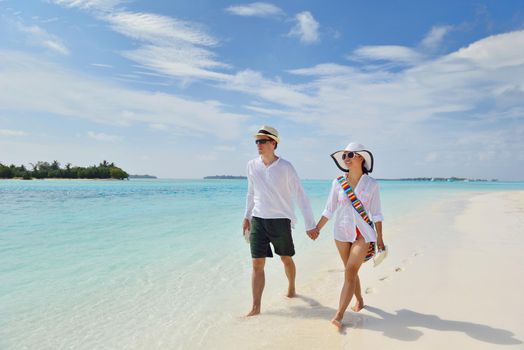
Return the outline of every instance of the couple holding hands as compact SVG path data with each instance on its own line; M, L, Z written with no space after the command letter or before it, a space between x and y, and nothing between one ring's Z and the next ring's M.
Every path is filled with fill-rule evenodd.
M376 245L380 251L385 249L382 234L382 218L378 182L367 174L373 170L373 156L362 144L350 143L346 148L331 155L337 166L344 174L333 181L325 209L319 221L315 224L312 208L298 176L291 163L277 156L275 152L280 141L277 130L269 126L262 126L255 136L255 142L260 156L248 162L247 169L248 187L245 216L243 222L244 233L248 234L252 259L252 284L253 306L247 317L259 314L261 310L261 300L265 282L264 266L266 257L274 257L269 242L273 245L274 251L282 260L289 283L287 297L294 297L296 268L292 257L295 253L291 230L296 220L293 204L296 201L304 217L308 236L314 240L318 238L320 231L328 221L337 212L334 223L334 239L345 269L344 285L341 291L338 309L331 323L340 330L344 314L354 294L357 302L351 309L356 312L360 311L364 306L358 272L363 262L374 256Z

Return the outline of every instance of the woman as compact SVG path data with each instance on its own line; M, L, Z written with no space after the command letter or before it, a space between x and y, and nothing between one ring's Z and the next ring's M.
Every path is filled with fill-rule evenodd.
M334 224L334 236L336 245L345 268L345 280L340 296L339 307L331 323L341 330L343 316L353 296L356 295L356 303L351 309L356 312L360 311L364 306L358 272L365 259L372 257L368 252L371 244L377 244L379 250L384 250L384 244L382 234L382 217L378 182L367 174L373 170L373 156L362 144L350 143L344 150L338 151L331 155L339 169L345 173L345 177L341 177L334 180L323 214L317 225L317 229L321 230L330 218L338 211ZM349 191L345 182L350 185L353 192L363 205L364 211L370 220L365 221L366 216L356 210L347 192ZM369 223L373 220L375 229ZM345 191L342 186L346 187Z

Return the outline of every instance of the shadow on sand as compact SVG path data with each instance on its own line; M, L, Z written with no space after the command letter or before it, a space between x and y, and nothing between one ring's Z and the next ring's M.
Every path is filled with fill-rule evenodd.
M523 342L517 339L513 332L476 323L442 319L435 315L425 314L405 309L399 310L394 313L388 313L379 308L371 306L366 306L367 313L350 313L345 317L350 320L345 322L346 327L366 329L379 332L388 337L403 341L415 341L425 334L421 331L413 328L423 328L445 332L461 332L477 340L491 344L508 345L522 344ZM297 299L304 301L308 305L300 306L293 306L280 310L266 313L272 315L295 318L316 318L329 320L335 315L335 309L324 306L314 299L303 295L297 295ZM367 314L372 313L377 316Z

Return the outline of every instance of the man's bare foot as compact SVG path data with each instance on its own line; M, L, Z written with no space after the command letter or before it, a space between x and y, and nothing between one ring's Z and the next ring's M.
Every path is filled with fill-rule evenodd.
M331 325L332 324L336 327L338 331L342 331L343 326L341 320L339 320L335 318L334 317L331 321Z
M289 298L292 298L296 296L296 293L295 288L288 288L288 292L286 296Z
M260 314L260 306L256 307L254 306L250 312L245 316L247 317L254 316Z
M358 298L354 306L351 307L351 308L354 312L358 312L364 308L365 306L363 299L358 300Z

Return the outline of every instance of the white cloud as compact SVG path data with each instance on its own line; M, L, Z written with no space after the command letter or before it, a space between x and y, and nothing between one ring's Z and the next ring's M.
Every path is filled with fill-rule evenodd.
M254 2L254 3L243 5L229 6L231 7L226 8L226 11L234 15L244 16L263 17L268 17L281 16L285 13L278 7L274 5L269 3L259 2Z
M218 40L209 34L200 26L194 23L165 16L147 13L117 12L101 17L110 24L113 30L141 42L142 46L134 50L122 52L123 56L138 63L147 68L163 74L183 78L196 78L216 80L228 79L226 75L214 70L220 68L227 68L227 65L216 60L214 52L209 49L218 45Z
M160 44L167 44L173 41L205 46L214 46L218 44L217 40L208 34L196 24L191 22L179 20L171 17L149 13L117 12L103 17L108 22L109 22L114 30L129 37L143 41Z
M93 122L115 125L149 124L163 124L176 130L177 134L197 136L212 134L218 138L227 139L237 137L242 129L242 125L247 118L242 115L226 112L220 103L212 100L200 101L183 98L171 94L130 89L116 84L87 77L81 74L64 70L38 57L7 51L0 51L0 92L0 105L3 109L21 112L47 113L52 115L89 120Z
M224 145L220 145L215 147L215 150L219 152L232 152L236 151L236 147L232 146Z
M109 142L114 142L121 141L123 138L121 136L113 135L102 133L98 133L91 131L90 131L86 133L88 137L94 139L98 141Z
M324 64L320 64L313 67L289 70L289 72L296 75L311 76L321 76L326 75L324 76L343 74L349 74L355 72L355 69L344 65L329 63Z
M511 153L522 160L524 152L524 126L524 30L487 37L455 52L438 56L433 54L451 29L446 26L433 28L421 42L413 47L390 45L361 47L353 52L352 58L359 60L346 65L328 62L310 67L291 69L281 77L267 77L258 72L248 69L232 74L222 73L228 66L218 60L212 50L220 43L203 28L192 23L157 15L124 12L102 15L114 30L137 41L139 48L123 52L126 57L156 72L186 79L200 78L218 81L215 87L243 93L248 100L243 107L271 123L276 120L285 130L314 135L314 142L306 141L298 147L298 137L290 134L280 149L299 159L305 145L314 144L316 153L326 150L325 154L355 138L370 146L377 153L377 172L385 168L418 174L430 164L435 164L433 175L462 175L454 171L473 171L481 166L488 167L491 155L480 151L485 148L507 150L497 158L497 167L514 170L517 166L511 162ZM247 117L228 111L232 108L215 101L197 101L168 94L134 90L63 70L39 59L0 50L0 106L8 110L51 114L115 125L145 124L155 129L190 136L214 135L218 138L233 139L246 132ZM221 160L219 152L228 150L215 145L207 160ZM363 65L359 63L374 60L396 63L401 65ZM317 167L304 176L325 176L325 172ZM318 24L309 37L318 41ZM302 39L305 31L297 28L294 35ZM292 80L287 78L287 73L295 75Z
M124 1L116 0L51 0L57 4L69 7L75 7L87 10L92 9L99 10L94 12L97 18L108 23L114 31L137 41L140 45L137 49L121 51L121 54L126 58L136 62L144 68L152 70L163 75L174 76L182 79L186 82L192 79L206 79L223 81L229 77L225 74L217 71L217 69L229 68L229 65L218 61L215 54L211 49L219 44L218 40L208 33L203 26L193 22L177 19L172 17L149 13L122 11L115 7Z
M167 131L169 128L165 125L160 123L156 123L154 124L150 124L149 127L154 130L165 131Z
M445 35L450 32L454 27L447 25L445 26L437 26L433 27L420 43L418 48L413 48L405 46L393 45L385 45L363 46L355 50L351 54L347 56L348 59L358 61L384 61L396 64L400 64L415 65L429 58L429 54L437 49L440 45Z
M74 7L82 9L95 10L111 10L119 4L123 2L122 0L49 0L58 5L66 7Z
M364 46L357 49L347 58L357 60L379 60L396 62L401 63L414 64L421 61L424 57L424 56L415 50L404 46L388 45L381 45L377 46Z
M27 39L30 44L46 48L47 49L63 55L69 55L70 52L63 42L57 37L49 33L41 27L35 25L31 26L27 26L19 22L16 25L19 31L26 34Z
M434 26L431 30L422 41L421 44L423 47L431 50L437 48L441 43L445 35L449 33L454 27L447 25L442 26Z
M314 43L319 41L319 34L318 32L319 28L319 24L314 18L312 14L308 11L303 11L305 12L298 13L295 17L296 24L295 25L288 34L290 36L297 37L302 42L308 44Z
M0 136L11 137L20 137L27 136L30 135L26 132L18 130L2 129L0 129Z
M112 65L97 63L91 63L92 66L103 68L113 68L113 66Z
M507 66L515 66L524 64L524 31L515 31L513 32L496 35L491 36L478 41L450 55L449 58L453 60L458 60L462 59L481 68L488 69L492 69L501 68Z
M249 70L245 70L236 74L221 85L225 89L237 91L256 96L271 102L292 107L307 106L312 102L309 95L303 93L300 86L283 83L279 78L272 80L266 78L259 72Z
M436 162L439 158L439 154L436 152L429 152L426 156L425 160L426 162L431 163Z
M123 56L140 64L145 67L167 75L183 78L196 78L216 80L227 80L229 76L223 73L217 72L210 69L226 66L218 61L213 60L213 52L193 46L181 43L177 45L167 46L145 45L136 50L123 52Z
M249 91L266 103L248 104L245 108L269 116L274 116L301 124L301 128L310 127L318 137L316 145L322 150L322 142L332 144L338 141L342 146L352 139L359 139L384 156L379 167L394 169L399 164L411 164L410 172L421 175L442 176L462 175L476 177L475 172L488 174L492 177L516 177L490 170L485 158L476 156L478 150L487 149L507 150L508 155L524 154L524 127L520 126L524 121L524 30L486 37L455 52L433 58L428 56L423 60L411 60L411 65L388 70L387 66L347 66L331 63L288 71L309 81L291 85L279 79L269 80L254 72L245 72L237 75L237 87L244 91ZM500 154L500 169L511 169L517 167L510 157ZM403 56L388 55L397 59ZM390 176L394 176L394 170L390 170ZM399 171L398 176L406 176ZM467 159L468 167L463 164Z

